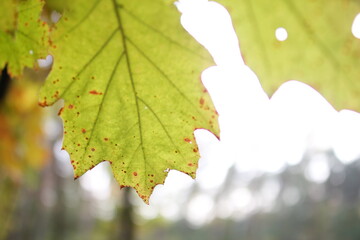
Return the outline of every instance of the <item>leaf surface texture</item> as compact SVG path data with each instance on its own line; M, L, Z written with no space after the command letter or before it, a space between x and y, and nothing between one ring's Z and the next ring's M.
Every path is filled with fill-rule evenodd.
M64 148L70 153L75 179L104 160L110 162L113 173L121 187L127 186L134 187L146 203L156 184L163 183L169 169L176 169L194 177L199 156L193 133L196 128L206 128L218 134L217 114L207 93L200 81L200 72L211 63L208 55L179 25L179 15L174 5L160 0L138 0L126 1L104 0L79 0L72 3L70 8L65 12L52 35L54 64L52 71L41 91L41 105L46 106L52 104L61 98L65 100L65 105L59 113L64 121Z

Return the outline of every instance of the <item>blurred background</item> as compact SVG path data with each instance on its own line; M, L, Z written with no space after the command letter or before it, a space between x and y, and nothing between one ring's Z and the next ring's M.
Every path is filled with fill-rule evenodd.
M309 86L296 81L290 81L281 86L271 98L265 94L256 76L244 63L228 13L219 4L190 6L183 0L178 6L183 15L182 22L185 28L210 51L217 65L204 71L201 78L210 93L220 116L221 141L205 130L197 130L195 134L200 150L201 157L196 181L182 173L171 170L165 184L156 187L148 205L143 202L132 189L120 189L113 177L107 162L102 163L74 182L68 153L61 150L62 140L62 123L57 114L63 103L44 109L37 105L37 92L51 67L52 56L38 61L38 67L34 70L26 69L22 80L11 79L3 69L0 84L0 239L17 240L37 239L102 240L116 239L159 240L201 239L286 240L314 240L325 239L360 240L360 114L349 110L336 111L322 96ZM285 41L288 33L277 29L273 36L280 41ZM48 14L49 19L55 22L62 16L55 11Z

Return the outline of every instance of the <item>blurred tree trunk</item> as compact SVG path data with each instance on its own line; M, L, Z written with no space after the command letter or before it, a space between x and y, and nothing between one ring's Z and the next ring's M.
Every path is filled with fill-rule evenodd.
M120 206L118 214L119 214L119 219L118 223L120 224L119 229L119 235L118 239L121 240L133 240L135 239L135 235L134 233L135 229L135 225L133 219L133 206L130 199L131 197L131 193L130 188L123 189L123 190L121 206Z
M15 183L12 180L0 178L0 217L2 224L0 224L0 240L6 238L13 226L12 227L13 218L13 214L15 210L16 205L16 201L19 190L19 184ZM1 168L0 171L1 173Z

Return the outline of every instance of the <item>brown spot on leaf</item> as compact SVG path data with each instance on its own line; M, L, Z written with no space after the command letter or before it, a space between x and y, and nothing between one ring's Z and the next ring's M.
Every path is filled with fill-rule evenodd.
M91 151L95 151L95 148L91 148Z
M192 167L193 165L193 163L188 163L188 166Z
M110 139L108 138L104 138L104 141L108 141Z
M100 95L104 94L95 90L92 90L88 92L91 94L94 95Z
M46 100L46 98L44 101L40 102L38 102L38 105L42 107L44 107L48 106L48 104Z
M74 105L70 104L68 107L69 109L73 109L74 107Z
M58 113L58 115L59 117L62 113L64 109L63 107L61 108L60 109Z
M190 143L191 143L191 140L188 138L184 138L184 141Z
M204 101L203 97L202 99L201 97L199 101L200 105L203 105L205 101Z
M137 172L133 172L133 175L136 176L138 175Z

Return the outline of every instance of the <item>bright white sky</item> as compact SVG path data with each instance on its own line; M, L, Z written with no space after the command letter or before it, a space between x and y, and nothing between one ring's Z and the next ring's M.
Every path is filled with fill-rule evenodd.
M176 5L182 13L181 23L201 44L207 48L214 59L216 65L205 70L202 74L202 80L212 98L220 117L221 141L205 130L197 130L195 134L200 150L201 157L196 181L201 191L193 197L187 209L182 207L189 199L189 193L195 181L186 175L175 171L171 171L164 185L156 187L149 206L143 204L140 200L136 202L142 215L148 218L153 218L159 214L169 219L177 219L182 215L195 225L200 225L209 221L214 217L228 217L236 210L239 218L254 208L251 193L240 184L223 204L221 213L214 213L214 195L220 188L230 167L234 164L239 172L246 173L266 172L279 173L286 164L296 164L302 159L305 149L317 153L306 172L306 177L316 182L324 182L329 174L329 168L321 152L332 148L343 162L348 163L360 156L360 114L347 110L337 111L316 91L307 85L294 80L283 84L270 99L263 90L255 73L245 65L241 56L237 37L233 29L231 19L227 11L219 4L205 0L180 0ZM99 197L99 201L105 201L110 195L110 183L107 163L102 163L79 179L82 186ZM274 31L274 37L280 41L287 41L287 30L279 26ZM360 15L356 15L352 28L354 37L360 38ZM265 189L263 195L270 199L272 195ZM277 184L273 183L271 189L277 189Z

